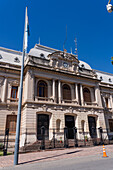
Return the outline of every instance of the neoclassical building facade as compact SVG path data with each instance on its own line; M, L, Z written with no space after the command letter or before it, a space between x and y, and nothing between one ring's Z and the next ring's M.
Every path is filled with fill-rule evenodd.
M63 132L64 127L71 129L76 126L77 129L77 135L78 139L82 139L84 137L82 132L86 132L88 138L96 137L97 138L101 138L98 129L100 126L107 132L103 135L106 137L113 135L113 74L111 74L96 70L92 69L88 64L82 61L78 60L78 56L66 52L66 50L62 51L57 50L38 44L36 44L34 48L32 48L26 57L25 61L24 70L23 95L22 105L21 122L20 143L20 147L25 145L25 143L33 143L41 139L41 127L44 126L45 128L46 139L51 140L53 136L53 128L57 132L55 137L58 141L61 137L63 140L64 130ZM18 103L19 91L20 77L21 61L22 53L20 52L0 47L0 52L0 139L3 139L5 131L8 127L10 135L9 138L15 138ZM72 139L74 135L70 129L69 134L69 138Z

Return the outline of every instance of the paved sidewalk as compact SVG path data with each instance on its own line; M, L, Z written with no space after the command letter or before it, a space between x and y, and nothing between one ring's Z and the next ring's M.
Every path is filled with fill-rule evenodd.
M91 155L100 155L100 157L102 157L103 151L103 146L94 146L96 147L81 148L83 147L79 148L73 148L61 150L48 151L34 152L30 153L22 154L19 155L19 164L29 164L43 161L47 161L63 159L70 158L79 157L83 157ZM0 156L0 168L2 167L13 166L14 156L15 155L10 155L8 156ZM106 145L105 147L108 157L111 152L113 153L113 145Z

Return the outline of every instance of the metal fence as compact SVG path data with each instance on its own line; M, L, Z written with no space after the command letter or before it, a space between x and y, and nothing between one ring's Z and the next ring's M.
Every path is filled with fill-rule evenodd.
M31 145L27 139L27 135L28 137L31 133L32 129L27 129L26 138L26 142L24 147L23 148L24 151L38 150L43 149L41 150L48 149L61 148L78 147L82 147L99 145L106 144L113 144L113 136L109 135L109 129L102 129L101 127L95 130L93 128L91 132L82 131L84 130L79 128L77 129L76 127L72 128L68 128L66 127L62 129L47 129L43 126L35 133L37 140L33 143ZM40 132L39 134L37 133Z
M42 150L49 149L65 148L74 147L83 147L96 145L109 144L113 144L113 134L112 136L109 129L102 129L101 127L97 129L93 129L92 127L92 131L89 132L85 131L82 129L74 127L72 128L66 128L68 127L57 129L48 129L43 126L41 128L36 130L35 128L28 128L24 131L21 131L21 135L24 135L25 142L23 147L19 150L23 152ZM15 141L15 134L9 133L8 129L7 128L5 132L1 131L0 132L0 145L1 143L3 147L1 148L3 151L5 156L7 153L7 149L11 147L15 148L14 147ZM36 141L34 142L29 143L29 142L33 135L34 136L35 136ZM12 145L11 146L11 141L14 144Z

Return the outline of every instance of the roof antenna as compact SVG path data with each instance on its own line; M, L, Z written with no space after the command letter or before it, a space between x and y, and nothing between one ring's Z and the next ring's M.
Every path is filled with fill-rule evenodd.
M78 58L78 54L77 45L77 39L76 36L74 41L75 43L75 53L77 56Z
M38 43L40 46L40 36L39 39L39 43Z
M72 55L72 46L70 50L71 52Z
M64 47L67 40L67 24L66 26L66 38L63 45L63 50L64 52Z

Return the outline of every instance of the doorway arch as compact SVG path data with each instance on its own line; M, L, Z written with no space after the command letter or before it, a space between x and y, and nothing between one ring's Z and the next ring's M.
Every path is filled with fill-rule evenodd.
M39 113L37 115L37 139L40 140L42 139L41 130L42 127L46 128L45 129L45 139L49 139L49 122L50 124L49 118L49 114Z
M68 129L68 139L74 139L74 134L73 127L75 127L75 116L73 115L67 115L66 113L65 118L65 127L69 128Z
M97 126L97 116L89 115L88 114L88 119L89 131L91 138L96 138L97 136L97 128L96 130Z

